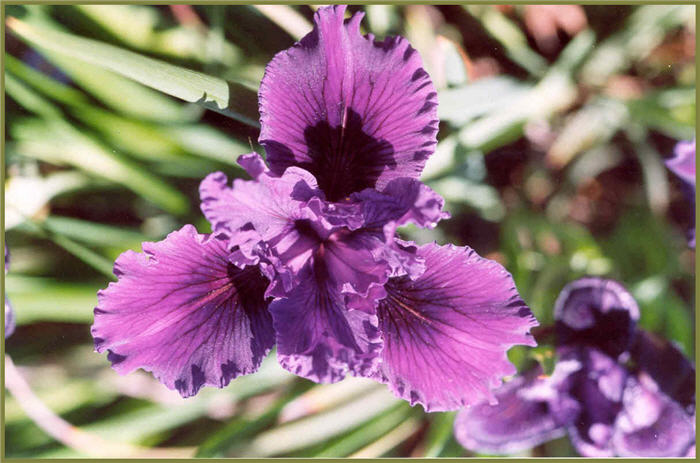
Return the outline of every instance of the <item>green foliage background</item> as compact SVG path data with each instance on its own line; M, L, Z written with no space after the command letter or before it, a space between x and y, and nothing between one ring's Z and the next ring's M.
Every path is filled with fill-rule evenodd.
M140 250L140 242L157 240L188 222L203 232L210 231L198 208L197 184L210 171L221 170L234 177L244 175L235 162L238 155L261 149L257 144L257 87L267 62L309 30L314 9L307 6L6 6L5 99L5 228L13 263L4 288L16 311L18 331L6 341L6 351L39 399L51 410L95 439L85 447L67 446L41 431L12 394L5 398L5 448L7 457L152 456L159 450L173 456L468 456L452 437L452 413L427 414L393 398L384 386L356 378L332 385L318 385L293 377L276 365L273 352L258 374L238 379L223 390L206 390L186 401L141 371L122 377L111 371L104 355L94 354L89 330L97 291L112 280L111 262L126 249ZM662 165L678 140L695 137L695 6L584 6L586 22L574 32L557 31L548 46L527 21L527 6L367 6L350 8L365 11L364 32L405 35L418 50L439 91L441 125L438 150L427 165L422 179L445 197L453 217L433 230L403 229L402 234L413 241L464 244L505 265L544 328L540 348L513 348L510 358L522 368L531 361L552 362L552 352L546 332L557 293L569 281L589 273L620 279L632 292L642 307L641 327L676 341L688 356L694 357L694 251L687 248L685 234L696 218L677 181ZM565 437L536 448L528 456L574 456Z

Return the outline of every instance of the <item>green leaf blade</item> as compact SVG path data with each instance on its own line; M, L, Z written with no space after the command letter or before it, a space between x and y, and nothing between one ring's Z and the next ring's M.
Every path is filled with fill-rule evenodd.
M34 46L73 58L103 68L170 95L192 103L196 103L257 128L257 97L254 91L239 83L231 82L141 55L115 46L63 32L28 23L10 16L7 20L7 25L14 33Z

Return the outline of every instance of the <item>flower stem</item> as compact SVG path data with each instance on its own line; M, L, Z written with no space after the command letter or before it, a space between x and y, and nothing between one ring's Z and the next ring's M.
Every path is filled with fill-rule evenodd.
M123 443L111 442L72 425L54 413L38 398L13 362L9 355L5 355L5 385L27 415L35 424L49 435L66 446L82 454L93 457L113 458L117 457L160 458L178 458L191 457L194 453L194 448L187 447L177 448L149 448Z

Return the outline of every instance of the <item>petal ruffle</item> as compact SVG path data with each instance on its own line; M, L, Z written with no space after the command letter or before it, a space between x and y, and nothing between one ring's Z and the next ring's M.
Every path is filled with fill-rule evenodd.
M272 177L266 172L258 172L260 160L258 155L249 155L244 158L244 165L257 175L257 180L234 179L232 187L229 187L225 174L217 172L208 175L200 185L201 208L207 220L211 223L213 232L218 236L227 237L231 248L238 246L249 253L259 241L269 240L289 231L295 220L308 219L310 210L301 206L318 192L315 178L303 169L290 168L280 177ZM241 231L248 232L252 229L257 233L240 233Z
M442 210L445 200L437 193L419 180L405 177L392 180L380 191L373 189L367 189L351 195L350 200L359 202L364 219L364 227L369 228L382 227L392 221L397 227L411 222L420 227L434 228L440 220L449 218L450 214Z
M615 357L626 351L629 347L633 336L636 323L639 318L639 309L634 297L617 281L595 277L578 279L564 287L555 303L554 316L557 323L557 341L559 345L590 346L601 350Z
M418 248L418 256L425 259L426 271L415 280L405 277L391 279L385 286L387 295L377 306L380 330L384 341L379 379L387 382L394 393L412 404L421 403L427 411L453 410L485 400L495 401L492 390L500 385L502 376L515 374L515 368L507 359L506 352L512 345L523 344L532 346L536 344L529 331L537 322L527 306L519 297L511 276L500 264L480 257L472 249L430 244Z
M185 397L196 394L202 386L224 387L235 377L256 371L275 341L272 322L263 294L268 283L255 266L242 270L229 263L225 241L199 234L189 224L160 242L143 244L144 253L126 251L116 261L114 271L119 280L99 292L92 333L97 352L109 351L108 358L119 373L125 374L138 368L150 371L169 388L176 389Z
M300 166L314 174L329 201L337 201L365 188L381 188L394 178L403 177L418 178L426 160L434 151L438 126L437 109L437 94L428 75L423 69L418 53L402 37L390 38L380 43L371 36L363 37L358 30L363 13L356 14L344 24L345 6L338 5L317 10L314 30L290 49L278 53L268 65L260 87L261 134L259 140L266 150L271 169L280 175L288 166Z
M378 358L377 354L382 345L378 333L376 316L359 310L349 310L345 308L342 295L334 283L330 283L323 269L316 266L306 272L302 283L293 290L287 299L276 300L270 306L277 334L278 356L281 365L292 373L317 382L327 383L342 380L348 372L362 376L369 376L375 371Z
M454 425L455 438L464 447L475 452L493 454L511 454L523 451L545 442L565 435L565 429L551 413L548 400L531 400L525 397L524 392L544 381L536 376L539 371L533 371L524 377L519 376L506 383L494 392L499 404L494 405L484 402L462 410L457 416Z
M421 258L416 257L415 247L396 239L396 228L411 222L421 227L434 227L438 221L449 217L449 213L442 210L444 201L442 197L420 181L409 178L393 179L382 191L367 189L350 196L349 202L340 204L326 203L323 215L328 218L332 215L348 217L351 210L360 220L355 219L353 225L346 219L348 227L356 229L355 236L360 237L367 244L366 248L371 250L374 260L388 265L389 275L393 277L407 275L414 279L426 270ZM360 305L374 305L368 301L362 301ZM342 210L344 214L337 214Z
M387 281L389 273L389 267L374 250L384 245L375 235L361 230L349 232L342 230L331 235L331 240L325 243L316 257L325 268L329 276L329 281L333 282L345 293L351 293L363 295L367 295L370 287L382 285ZM317 265L322 265L319 261Z
M351 200L360 207L363 218L363 229L374 235L376 244L373 252L376 260L387 263L392 277L407 276L412 279L419 277L425 270L424 260L416 255L416 248L412 244L396 239L396 228L411 222L421 227L435 227L438 221L451 217L448 212L443 211L444 200L440 195L418 180L407 178L393 179L382 191L370 189L351 195ZM357 304L368 307L374 305L374 301L357 299Z
M680 405L661 392L654 381L648 375L642 374L635 378L630 378L623 398L623 408L617 419L612 440L617 455L625 457L684 457L695 444L695 416L687 414Z
M311 257L321 237L326 235L330 227L320 221L308 204L312 198L319 200L316 195L321 194L312 175L302 169L291 167L280 177L270 176L258 154L246 155L241 163L257 180L234 179L232 186L228 186L227 177L221 172L209 174L200 185L201 208L217 237L227 240L228 248L231 252L230 260L239 267L259 264L270 281L267 296L283 296L298 283L297 274Z

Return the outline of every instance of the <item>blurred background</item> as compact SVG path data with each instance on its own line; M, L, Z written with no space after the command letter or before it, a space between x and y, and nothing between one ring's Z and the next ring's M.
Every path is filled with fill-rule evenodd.
M105 356L94 353L89 329L97 291L109 284L113 260L126 249L140 250L140 242L158 240L184 224L193 222L202 233L211 230L199 210L197 186L206 173L221 169L230 177L243 176L235 158L258 147L256 90L268 60L310 31L315 6L262 6L41 6L5 6L5 235L12 257L5 288L16 314L18 329L6 342L6 375L16 394L5 394L5 449L7 457L144 456L470 456L452 437L453 412L428 414L394 398L384 386L354 377L334 385L316 385L282 371L271 353L258 374L237 379L223 390L207 389L185 401L141 370L123 378L111 370ZM663 165L677 141L695 138L695 6L493 6L367 6L349 7L366 13L362 31L380 36L403 34L419 52L439 92L440 141L421 178L445 197L452 217L433 230L402 229L404 238L472 246L481 255L501 262L513 275L520 292L547 332L554 300L565 283L584 275L602 275L620 280L634 295L642 308L641 326L674 341L694 359L695 252L687 247L686 232L694 223L694 211L677 180ZM513 348L509 354L516 365L553 360L546 335L537 349ZM574 456L566 437L532 449L530 456ZM213 89L198 104L193 102L192 87ZM221 82L227 82L231 105L219 105ZM197 70L212 79L186 80L182 69Z

